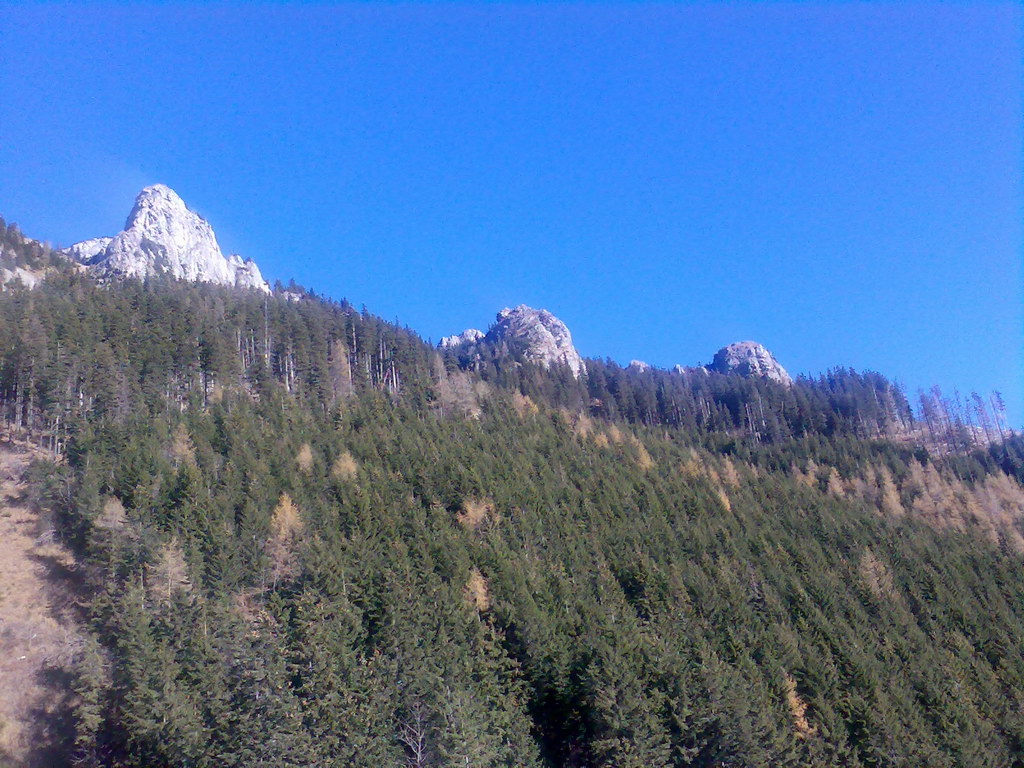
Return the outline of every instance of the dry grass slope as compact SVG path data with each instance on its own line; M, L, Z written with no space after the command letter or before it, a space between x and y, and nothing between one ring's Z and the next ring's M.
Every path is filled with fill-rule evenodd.
M25 500L24 475L33 455L26 449L4 444L0 445L0 767L53 768L66 764L68 729L66 714L69 701L69 666L81 644L74 616L77 583L74 561L69 552L55 541L47 517L32 509Z

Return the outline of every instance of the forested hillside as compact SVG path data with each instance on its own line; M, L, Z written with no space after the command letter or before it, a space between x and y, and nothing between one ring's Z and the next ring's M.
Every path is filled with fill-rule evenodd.
M294 291L273 296L174 282L102 284L58 263L40 288L10 287L0 294L0 405L5 433L44 447L50 457L35 466L34 497L56 513L57 533L77 554L85 589L88 637L69 670L70 764L84 766L852 766L1024 766L1024 506L1018 441L985 440L951 423L926 447L907 436L928 433L930 415L916 418L902 392L879 374L838 371L791 386L731 376L629 371L609 361L587 361L587 377L523 363L514 354L469 360L435 350L414 333L350 306Z

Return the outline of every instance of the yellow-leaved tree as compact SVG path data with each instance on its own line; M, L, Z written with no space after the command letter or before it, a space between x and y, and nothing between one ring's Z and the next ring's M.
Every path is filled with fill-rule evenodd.
M272 515L270 537L267 542L267 551L271 565L273 583L275 587L280 578L294 575L297 566L295 554L296 545L304 529L304 525L298 508L287 493L282 493Z

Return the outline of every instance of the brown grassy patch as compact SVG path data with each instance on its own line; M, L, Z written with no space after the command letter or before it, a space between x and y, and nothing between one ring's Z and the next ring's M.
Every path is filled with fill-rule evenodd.
M468 530L476 530L489 521L497 520L497 516L493 500L482 498L468 498L463 501L462 509L457 515L458 522Z
M464 588L464 597L468 606L482 612L489 609L491 602L488 583L486 579L476 567L472 567L469 578Z
M57 542L46 517L23 502L26 488L22 478L32 455L23 449L5 447L0 450L0 630L0 755L19 768L42 768L60 764L56 756L63 754L66 729L59 726L75 696L63 682L83 643L76 620L76 597L84 587L72 555Z
M807 706L797 691L796 680L787 673L784 678L784 684L786 703L793 721L795 731L798 738L804 739L814 735L816 731L815 727L811 725L806 716Z

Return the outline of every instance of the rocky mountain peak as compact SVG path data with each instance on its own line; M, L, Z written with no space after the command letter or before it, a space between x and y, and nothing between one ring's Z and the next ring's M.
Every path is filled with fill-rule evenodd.
M586 370L582 359L573 345L571 335L565 324L546 309L536 309L523 304L512 308L505 308L498 312L495 323L486 334L487 340L497 342L509 340L523 344L525 358L547 367L556 364L566 364L577 377Z
M521 351L526 360L548 367L554 364L566 364L577 378L585 369L584 362L573 345L570 332L564 323L547 310L533 308L522 304L512 308L504 308L498 312L494 323L486 334L476 329L467 329L461 333L443 337L438 345L442 349L459 349L482 343L498 348L512 346Z
M180 196L170 188L162 184L155 184L143 188L137 196L124 228L128 230L134 227L140 227L151 230L166 229L171 230L183 225L193 217L205 223L203 219L189 210Z
M779 382L787 385L792 383L792 378L766 347L754 341L740 341L725 346L716 353L712 362L708 367L712 371L728 374L733 373L746 376L758 376Z
M162 275L190 281L213 283L270 292L255 263L235 255L226 258L221 251L212 228L206 220L188 208L179 195L163 184L154 184L143 189L137 197L123 230L112 238L93 238L73 245L64 252L102 277L128 277L142 279Z
M460 334L456 334L443 337L440 341L438 346L443 349L452 349L477 343L486 337L483 332L477 329L470 328L465 330Z

